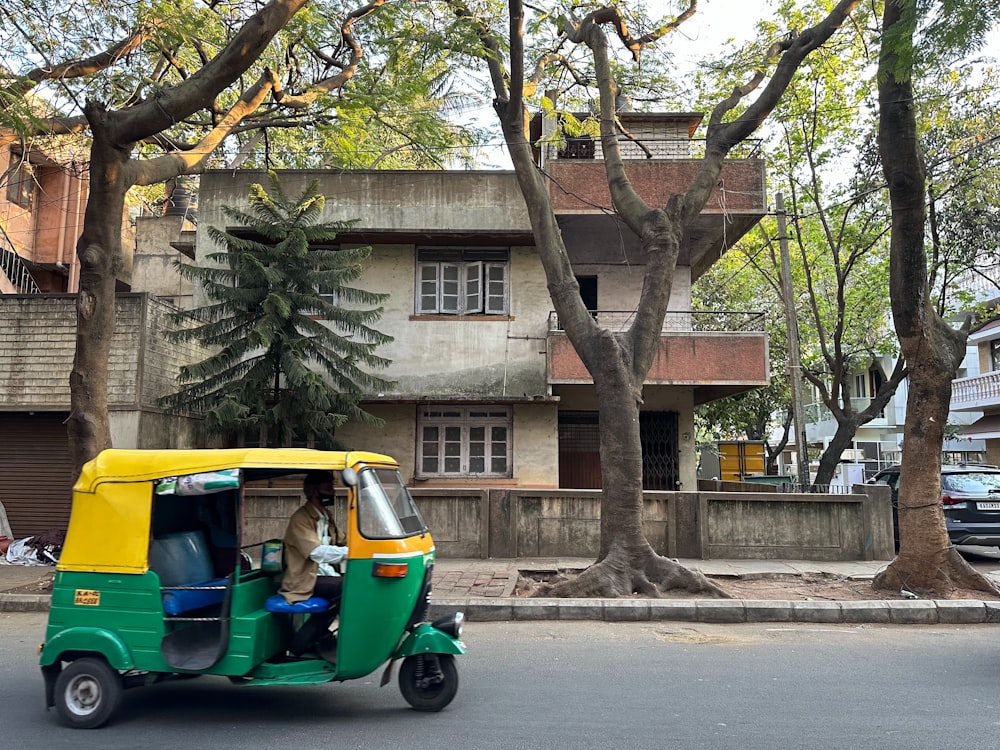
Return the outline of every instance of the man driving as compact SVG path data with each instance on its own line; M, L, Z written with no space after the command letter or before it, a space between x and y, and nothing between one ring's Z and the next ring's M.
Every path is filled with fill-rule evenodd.
M338 531L331 513L323 503L334 498L333 472L313 470L307 473L303 482L303 491L306 501L290 518L283 540L284 546L285 568L279 592L290 605L316 596L328 599L333 603L339 601L342 589L342 578L334 567L346 557L347 547L338 545Z

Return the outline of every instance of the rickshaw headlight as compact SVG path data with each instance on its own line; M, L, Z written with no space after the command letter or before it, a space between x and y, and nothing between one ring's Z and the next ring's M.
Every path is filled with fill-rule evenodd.
M457 639L461 639L464 621L464 613L457 612L438 619L432 623L433 627Z

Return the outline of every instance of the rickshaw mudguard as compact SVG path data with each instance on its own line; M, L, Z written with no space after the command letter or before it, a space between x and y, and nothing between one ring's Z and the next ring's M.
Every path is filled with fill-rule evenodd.
M130 651L122 640L115 634L105 629L89 627L77 627L63 630L44 643L40 658L40 666L44 668L52 665L61 660L61 656L66 653L72 653L75 657L87 654L101 654L111 667L117 670L126 670L134 668L134 664Z
M466 653L466 647L461 641L439 630L428 623L424 623L417 626L399 645L390 657L390 661L422 653L453 654L458 655Z

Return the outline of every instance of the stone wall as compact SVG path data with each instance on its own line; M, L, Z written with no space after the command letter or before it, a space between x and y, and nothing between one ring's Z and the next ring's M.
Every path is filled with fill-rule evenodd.
M890 559L893 555L892 524L888 488L874 485L856 485L850 495L793 494L789 493L647 492L644 497L644 532L655 551L666 556L699 559L796 559L836 561ZM418 489L411 491L434 537L438 556L455 558L596 557L600 540L600 490L520 490L496 488L492 489ZM247 544L282 537L287 519L303 500L298 487L285 490L247 490L244 537ZM337 509L342 527L344 520L342 502Z
M0 295L0 408L22 411L41 410L68 410L70 399L68 380L75 352L76 320L76 295ZM144 294L130 293L116 296L116 324L109 357L108 398L110 410L156 407L157 398L175 387L179 366L203 356L199 346L192 344L172 344L165 340L166 316L173 308Z

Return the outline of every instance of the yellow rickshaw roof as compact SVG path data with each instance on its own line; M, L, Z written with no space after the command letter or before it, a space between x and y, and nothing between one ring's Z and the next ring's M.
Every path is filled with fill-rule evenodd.
M169 476L185 475L227 469L285 469L290 473L314 469L339 470L362 463L397 465L396 461L387 455L361 451L326 451L290 448L238 448L234 449L149 450L110 449L103 451L94 459L85 464L74 487L76 492L94 492L99 482L141 482Z

